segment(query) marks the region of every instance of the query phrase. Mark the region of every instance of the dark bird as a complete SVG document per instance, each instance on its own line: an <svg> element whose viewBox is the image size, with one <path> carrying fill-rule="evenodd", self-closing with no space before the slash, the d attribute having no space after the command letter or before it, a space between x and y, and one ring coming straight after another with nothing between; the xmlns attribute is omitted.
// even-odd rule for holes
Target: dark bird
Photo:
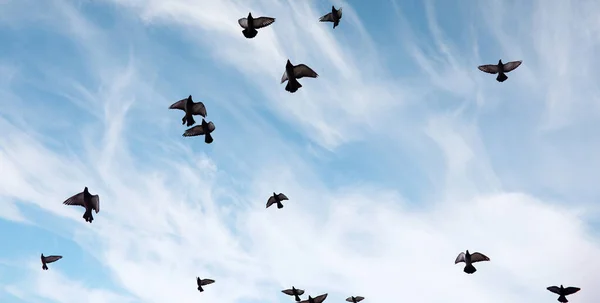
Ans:
<svg viewBox="0 0 600 303"><path fill-rule="evenodd" d="M301 301L300 296L304 294L304 290L300 289L296 289L293 285L291 289L288 289L282 290L283 293L291 296L294 296L296 302L300 302Z"/></svg>
<svg viewBox="0 0 600 303"><path fill-rule="evenodd" d="M337 11L333 5L332 8L331 12L321 17L320 17L319 21L324 22L333 22L333 27L335 30L335 27L339 25L339 22L342 17L342 10L341 6Z"/></svg>
<svg viewBox="0 0 600 303"><path fill-rule="evenodd" d="M306 77L317 78L318 74L308 66L304 64L300 64L295 66L294 67L288 58L283 76L282 75L281 83L288 81L287 86L286 84L285 90L291 93L296 92L302 85L296 80Z"/></svg>
<svg viewBox="0 0 600 303"><path fill-rule="evenodd" d="M82 192L77 194L67 199L63 204L68 205L76 205L84 207L85 211L83 217L87 222L91 223L94 219L92 215L92 209L97 213L99 212L99 195L91 195L86 186Z"/></svg>
<svg viewBox="0 0 600 303"><path fill-rule="evenodd" d="M490 261L490 259L486 256L478 252L475 252L471 255L467 249L466 253L462 252L458 255L455 261L455 264L458 264L460 262L465 262L466 264L465 269L464 267L464 272L468 274L472 274L476 272L476 268L471 264L473 263L483 261Z"/></svg>
<svg viewBox="0 0 600 303"><path fill-rule="evenodd" d="M249 39L253 38L257 35L258 31L256 30L270 25L275 22L275 18L267 17L259 17L254 19L250 12L246 18L242 18L238 20L239 25L244 29L242 32L245 37Z"/></svg>
<svg viewBox="0 0 600 303"><path fill-rule="evenodd" d="M214 280L210 279L201 279L198 277L197 276L197 281L198 289L201 293L202 292L205 290L201 287L203 286L211 284L215 282Z"/></svg>
<svg viewBox="0 0 600 303"><path fill-rule="evenodd" d="M284 207L282 203L281 202L285 200L289 200L287 196L284 194L282 193L276 194L274 191L273 194L268 200L266 206L266 208L269 208L272 204L277 203L277 208L280 209Z"/></svg>
<svg viewBox="0 0 600 303"><path fill-rule="evenodd" d="M503 82L509 78L504 74L512 71L521 65L522 61L514 61L503 64L500 59L497 65L490 64L492 65L482 65L477 68L484 72L491 74L498 74L496 80L499 82Z"/></svg>
<svg viewBox="0 0 600 303"><path fill-rule="evenodd" d="M361 301L364 300L364 297L358 296L355 297L353 296L349 297L345 300L348 302L356 303Z"/></svg>
<svg viewBox="0 0 600 303"><path fill-rule="evenodd" d="M215 129L215 125L212 121L207 123L203 118L201 125L197 125L185 131L183 135L185 137L204 135L205 137L205 143L209 144L213 142L213 138L211 134Z"/></svg>
<svg viewBox="0 0 600 303"><path fill-rule="evenodd" d="M47 264L50 263L52 263L62 258L62 256L50 255L52 256L44 256L42 253L41 255L42 269L44 270L48 270Z"/></svg>
<svg viewBox="0 0 600 303"><path fill-rule="evenodd" d="M182 119L182 124L185 124L187 121L187 126L191 126L196 123L192 115L199 115L203 117L207 116L205 105L201 102L193 102L191 94L189 97L178 101L172 104L168 109L179 109L184 111L186 113Z"/></svg>
<svg viewBox="0 0 600 303"><path fill-rule="evenodd" d="M314 298L313 299L310 295L307 300L301 301L298 303L320 303L324 301L327 297L328 294L327 293L320 295Z"/></svg>
<svg viewBox="0 0 600 303"><path fill-rule="evenodd" d="M558 301L564 303L569 302L566 298L566 296L573 294L579 291L581 289L577 287L568 287L564 288L563 285L560 285L560 288L556 286L553 286L547 287L547 290L554 293L559 295Z"/></svg>

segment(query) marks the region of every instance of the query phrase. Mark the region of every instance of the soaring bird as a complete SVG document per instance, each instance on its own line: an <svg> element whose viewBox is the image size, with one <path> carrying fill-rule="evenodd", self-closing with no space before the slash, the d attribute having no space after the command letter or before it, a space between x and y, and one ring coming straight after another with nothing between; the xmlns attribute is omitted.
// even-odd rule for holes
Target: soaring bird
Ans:
<svg viewBox="0 0 600 303"><path fill-rule="evenodd" d="M50 263L52 263L62 258L62 256L54 255L48 256L44 256L42 252L41 256L42 268L44 270L48 270L47 264Z"/></svg>
<svg viewBox="0 0 600 303"><path fill-rule="evenodd" d="M318 74L308 66L304 64L300 64L295 66L291 63L289 59L288 59L286 64L285 71L281 79L281 83L288 81L287 86L286 84L285 90L291 93L296 92L302 85L296 80L306 77L317 78Z"/></svg>
<svg viewBox="0 0 600 303"><path fill-rule="evenodd" d="M99 195L91 195L89 191L88 192L88 187L85 187L83 192L74 195L62 203L68 205L76 205L84 207L85 211L83 217L87 222L91 223L94 219L92 215L92 209L97 213L99 212Z"/></svg>
<svg viewBox="0 0 600 303"><path fill-rule="evenodd" d="M282 193L276 194L274 191L273 194L268 200L266 206L266 208L269 208L272 204L276 203L277 204L277 208L280 209L284 207L282 203L281 202L285 200L289 200L287 196L284 194Z"/></svg>
<svg viewBox="0 0 600 303"><path fill-rule="evenodd" d="M326 293L321 295L320 295L314 298L313 299L310 295L307 300L300 301L299 303L321 303L326 299L328 294Z"/></svg>
<svg viewBox="0 0 600 303"><path fill-rule="evenodd" d="M291 296L294 296L296 302L300 302L301 301L300 296L304 294L304 290L300 289L296 289L293 285L291 289L288 289L282 290L283 293Z"/></svg>
<svg viewBox="0 0 600 303"><path fill-rule="evenodd" d="M548 290L559 295L558 301L564 303L569 302L566 298L566 296L573 294L579 291L581 289L577 287L568 287L564 288L563 285L560 285L560 288L556 286L553 286L547 287L547 291Z"/></svg>
<svg viewBox="0 0 600 303"><path fill-rule="evenodd" d="M478 252L475 252L471 255L467 249L466 253L462 252L458 255L455 261L455 264L458 264L460 262L465 262L466 264L465 269L464 267L464 272L468 274L472 274L476 272L476 268L471 264L473 263L483 261L490 261L490 259L486 256Z"/></svg>
<svg viewBox="0 0 600 303"><path fill-rule="evenodd" d="M201 279L198 277L197 276L197 281L198 289L201 293L202 292L205 290L201 287L203 286L211 284L215 282L214 280L210 279Z"/></svg>
<svg viewBox="0 0 600 303"><path fill-rule="evenodd" d="M331 12L321 17L320 17L319 21L324 22L333 22L333 27L335 30L335 27L339 25L339 22L342 17L342 10L341 6L337 11L333 5L332 8Z"/></svg>
<svg viewBox="0 0 600 303"><path fill-rule="evenodd" d="M364 297L360 296L355 296L357 297L352 296L350 297L349 297L345 300L348 302L356 303L361 301L364 300Z"/></svg>
<svg viewBox="0 0 600 303"><path fill-rule="evenodd" d="M477 68L484 72L492 74L498 74L496 80L499 82L503 82L509 78L504 74L512 71L521 65L522 61L514 61L503 64L501 59L498 64L494 65L493 64L487 65L482 65Z"/></svg>
<svg viewBox="0 0 600 303"><path fill-rule="evenodd" d="M205 143L209 144L213 142L213 138L211 134L215 129L215 125L212 121L207 123L203 118L201 125L197 125L185 131L183 135L185 137L204 135L205 137Z"/></svg>
<svg viewBox="0 0 600 303"><path fill-rule="evenodd" d="M192 99L192 95L189 95L189 97L178 101L172 104L168 109L179 109L184 111L186 113L182 119L182 124L185 124L187 121L187 126L191 126L196 123L192 115L199 115L203 117L207 116L205 105L201 102L194 102Z"/></svg>
<svg viewBox="0 0 600 303"><path fill-rule="evenodd" d="M244 29L242 32L245 37L249 39L253 38L257 35L258 31L256 30L270 25L275 22L275 18L267 17L259 17L254 19L250 12L246 18L242 18L238 20L239 25Z"/></svg>

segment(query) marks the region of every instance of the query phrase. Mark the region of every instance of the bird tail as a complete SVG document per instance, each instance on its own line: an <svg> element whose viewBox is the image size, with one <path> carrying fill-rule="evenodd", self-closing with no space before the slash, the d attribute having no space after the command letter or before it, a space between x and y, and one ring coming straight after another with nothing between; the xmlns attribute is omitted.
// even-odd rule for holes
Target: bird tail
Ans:
<svg viewBox="0 0 600 303"><path fill-rule="evenodd" d="M295 300L296 302L300 302L301 301L300 297L296 294L293 296L295 296Z"/></svg>
<svg viewBox="0 0 600 303"><path fill-rule="evenodd" d="M213 138L211 134L210 133L206 133L205 136L205 143L209 144L213 142Z"/></svg>
<svg viewBox="0 0 600 303"><path fill-rule="evenodd" d="M285 90L291 93L293 93L297 91L298 89L302 87L302 86L297 80L293 79L289 79L287 84L286 85Z"/></svg>
<svg viewBox="0 0 600 303"><path fill-rule="evenodd" d="M248 29L244 29L242 32L245 37L249 39L252 38L254 38L257 34L257 30L253 29L251 30L247 28Z"/></svg>
<svg viewBox="0 0 600 303"><path fill-rule="evenodd" d="M203 292L204 291L202 287L200 286L198 286L198 290L201 292Z"/></svg>
<svg viewBox="0 0 600 303"><path fill-rule="evenodd" d="M87 223L88 221L90 224L93 220L92 210L91 209L84 211L83 217Z"/></svg>
<svg viewBox="0 0 600 303"><path fill-rule="evenodd" d="M334 30L339 24L339 21L334 21L333 26Z"/></svg>
<svg viewBox="0 0 600 303"><path fill-rule="evenodd" d="M568 301L566 297L562 295L560 297L559 295L558 301L563 303L567 303Z"/></svg>
<svg viewBox="0 0 600 303"><path fill-rule="evenodd" d="M196 122L193 117L193 115L190 115L183 118L186 120L187 120L187 125L188 127L194 125Z"/></svg>
<svg viewBox="0 0 600 303"><path fill-rule="evenodd" d="M472 273L476 272L476 268L473 265L469 264L470 265L466 265L464 269L464 272L468 274L474 274Z"/></svg>
<svg viewBox="0 0 600 303"><path fill-rule="evenodd" d="M280 209L284 207L284 206L281 202L277 202L277 208Z"/></svg>
<svg viewBox="0 0 600 303"><path fill-rule="evenodd" d="M42 267L43 270L48 270L48 268L46 264L44 263Z"/></svg>
<svg viewBox="0 0 600 303"><path fill-rule="evenodd" d="M503 82L508 79L508 78L505 73L501 73L503 72L499 73L496 79L499 82Z"/></svg>

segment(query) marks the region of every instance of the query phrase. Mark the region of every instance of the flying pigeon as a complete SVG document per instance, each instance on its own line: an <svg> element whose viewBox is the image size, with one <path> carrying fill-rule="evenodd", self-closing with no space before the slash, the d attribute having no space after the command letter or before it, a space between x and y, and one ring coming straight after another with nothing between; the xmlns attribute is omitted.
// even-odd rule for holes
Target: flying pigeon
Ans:
<svg viewBox="0 0 600 303"><path fill-rule="evenodd" d="M179 109L184 111L186 113L182 119L182 124L185 124L187 121L187 126L191 126L196 123L192 115L199 115L203 117L207 116L205 105L201 102L193 102L191 94L189 97L185 99L180 100L172 104L168 109Z"/></svg>
<svg viewBox="0 0 600 303"><path fill-rule="evenodd" d="M293 285L291 289L282 290L283 293L292 296L294 296L296 302L300 302L301 300L299 296L303 295L304 294L304 290L300 289L296 289Z"/></svg>
<svg viewBox="0 0 600 303"><path fill-rule="evenodd" d="M321 295L320 295L314 298L313 299L310 295L307 300L301 301L298 303L321 303L326 299L328 294L326 293Z"/></svg>
<svg viewBox="0 0 600 303"><path fill-rule="evenodd" d="M296 92L302 85L296 80L306 77L317 78L318 74L308 66L304 64L300 64L295 66L291 64L289 58L286 64L285 71L281 79L281 83L288 81L287 86L286 84L285 90L291 93Z"/></svg>
<svg viewBox="0 0 600 303"><path fill-rule="evenodd" d="M49 256L44 256L42 253L41 255L42 269L44 270L48 270L47 264L50 263L52 263L62 258L62 256L57 256L53 255Z"/></svg>
<svg viewBox="0 0 600 303"><path fill-rule="evenodd" d="M88 187L85 187L83 192L77 194L67 199L63 204L68 205L76 205L84 207L85 211L83 217L87 222L91 223L94 219L92 215L92 209L97 213L99 212L99 195L91 195L88 190Z"/></svg>
<svg viewBox="0 0 600 303"><path fill-rule="evenodd" d="M249 39L253 38L257 35L258 31L256 30L270 25L275 22L275 18L267 17L263 17L253 18L250 12L246 18L242 18L238 20L239 25L244 29L242 32L245 37Z"/></svg>
<svg viewBox="0 0 600 303"><path fill-rule="evenodd" d="M321 17L320 17L319 21L324 22L333 22L333 27L335 30L335 27L339 25L339 22L342 17L342 10L341 6L337 11L333 5L332 8L331 12Z"/></svg>
<svg viewBox="0 0 600 303"><path fill-rule="evenodd" d="M477 68L484 72L492 74L498 74L496 80L499 82L503 82L509 78L504 74L512 71L521 65L522 61L514 61L503 64L500 59L497 65L489 64L491 65L482 65Z"/></svg>
<svg viewBox="0 0 600 303"><path fill-rule="evenodd" d="M558 301L564 303L569 302L566 298L566 296L573 294L579 291L581 289L577 287L568 287L564 288L563 285L560 285L560 288L556 286L553 286L547 287L547 291L548 290L559 295Z"/></svg>
<svg viewBox="0 0 600 303"><path fill-rule="evenodd" d="M273 194L268 200L266 206L266 208L269 208L272 204L277 203L277 208L280 209L284 207L282 203L281 202L285 200L289 200L287 196L284 194L282 193L276 194L274 191Z"/></svg>
<svg viewBox="0 0 600 303"><path fill-rule="evenodd" d="M465 269L464 267L464 272L468 274L472 274L476 272L476 268L471 264L473 263L483 261L490 261L490 259L486 256L478 252L475 252L471 255L467 249L465 253L461 252L457 257L454 264L458 264L460 262L465 262L466 264Z"/></svg>
<svg viewBox="0 0 600 303"><path fill-rule="evenodd" d="M201 125L197 125L185 131L183 135L185 137L204 135L205 137L205 143L209 144L213 142L213 138L211 134L215 129L215 125L212 121L207 123L203 118Z"/></svg>
<svg viewBox="0 0 600 303"><path fill-rule="evenodd" d="M198 277L197 276L197 281L198 289L201 293L202 292L205 290L201 287L203 286L211 284L215 282L214 280L210 279L201 279Z"/></svg>
<svg viewBox="0 0 600 303"><path fill-rule="evenodd" d="M349 297L345 300L348 302L356 303L361 301L364 300L364 297L358 296L355 297L353 296Z"/></svg>

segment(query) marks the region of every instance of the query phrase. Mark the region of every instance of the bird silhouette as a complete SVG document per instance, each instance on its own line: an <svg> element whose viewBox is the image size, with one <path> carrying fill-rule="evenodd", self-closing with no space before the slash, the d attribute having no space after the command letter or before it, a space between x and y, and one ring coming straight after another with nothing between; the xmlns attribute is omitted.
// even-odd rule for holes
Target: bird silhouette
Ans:
<svg viewBox="0 0 600 303"><path fill-rule="evenodd" d="M462 252L458 255L455 261L455 264L458 264L460 262L465 262L466 264L465 269L464 267L464 272L468 274L472 274L476 272L476 268L472 265L472 263L484 261L490 261L490 259L486 256L478 252L475 252L471 255L467 249L466 253Z"/></svg>
<svg viewBox="0 0 600 303"><path fill-rule="evenodd" d="M194 102L190 94L189 97L178 101L172 104L168 109L179 109L184 111L186 113L182 119L182 124L186 124L187 121L187 126L191 126L196 123L192 115L199 115L203 117L207 116L205 105L201 102Z"/></svg>
<svg viewBox="0 0 600 303"><path fill-rule="evenodd" d="M76 205L84 207L85 211L83 217L87 222L91 223L94 219L92 215L92 209L97 213L99 212L99 195L91 195L88 190L86 186L82 192L74 195L62 203L68 205Z"/></svg>
<svg viewBox="0 0 600 303"><path fill-rule="evenodd" d="M47 264L52 263L62 258L62 256L54 255L48 256L44 256L42 252L41 256L42 268L44 270L48 270Z"/></svg>
<svg viewBox="0 0 600 303"><path fill-rule="evenodd" d="M296 289L293 285L291 289L288 289L282 290L283 293L291 296L294 296L296 302L300 302L301 301L300 296L304 294L304 290L300 289Z"/></svg>
<svg viewBox="0 0 600 303"><path fill-rule="evenodd" d="M326 293L321 295L320 295L313 298L310 296L309 295L307 300L300 301L299 303L321 303L326 299L328 294Z"/></svg>
<svg viewBox="0 0 600 303"><path fill-rule="evenodd" d="M522 61L514 61L503 64L501 59L498 64L494 65L493 64L487 65L482 65L477 68L484 72L492 74L498 74L496 80L499 82L503 82L509 78L504 74L512 71L521 65Z"/></svg>
<svg viewBox="0 0 600 303"><path fill-rule="evenodd" d="M213 138L211 134L215 129L215 126L213 122L206 122L203 118L201 125L197 125L185 131L183 135L185 137L204 135L205 137L205 143L209 144L213 142Z"/></svg>
<svg viewBox="0 0 600 303"><path fill-rule="evenodd" d="M210 279L200 279L198 276L197 279L197 283L198 287L197 289L201 292L202 292L205 290L201 287L203 286L211 284L215 282L214 280Z"/></svg>
<svg viewBox="0 0 600 303"><path fill-rule="evenodd" d="M326 14L319 19L320 22L333 22L333 28L335 29L339 24L339 22L342 17L342 10L341 6L337 11L333 5L330 13Z"/></svg>
<svg viewBox="0 0 600 303"><path fill-rule="evenodd" d="M348 302L356 303L361 301L364 300L364 297L360 296L355 296L357 297L352 296L350 297L349 297L345 300Z"/></svg>
<svg viewBox="0 0 600 303"><path fill-rule="evenodd" d="M284 194L282 193L276 194L274 191L273 194L268 200L266 206L266 208L269 208L272 204L276 203L277 204L277 208L280 209L284 207L282 203L281 202L285 200L289 200L287 196Z"/></svg>
<svg viewBox="0 0 600 303"><path fill-rule="evenodd" d="M563 303L569 302L566 297L567 296L575 293L579 291L581 289L577 287L568 287L564 288L561 284L560 287L554 286L547 287L547 290L554 293L559 295L559 298L556 300Z"/></svg>
<svg viewBox="0 0 600 303"><path fill-rule="evenodd" d="M303 86L296 80L306 77L317 78L318 74L308 66L304 64L300 64L295 66L291 63L289 59L288 59L286 64L285 71L282 77L281 83L288 81L287 86L286 84L285 90L291 93L297 92L296 91Z"/></svg>
<svg viewBox="0 0 600 303"><path fill-rule="evenodd" d="M262 17L254 18L250 12L246 18L242 18L238 20L239 25L244 29L242 32L245 37L249 39L253 38L257 35L258 31L256 30L270 25L275 22L275 18L267 17Z"/></svg>

